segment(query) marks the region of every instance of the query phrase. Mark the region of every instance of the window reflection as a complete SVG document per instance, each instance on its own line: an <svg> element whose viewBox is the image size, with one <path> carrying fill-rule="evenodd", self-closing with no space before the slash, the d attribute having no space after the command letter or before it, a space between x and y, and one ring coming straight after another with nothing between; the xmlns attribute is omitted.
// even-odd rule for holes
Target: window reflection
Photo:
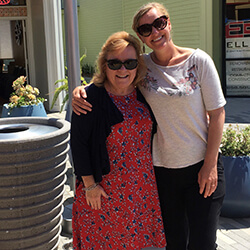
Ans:
<svg viewBox="0 0 250 250"><path fill-rule="evenodd" d="M0 7L9 6L26 6L26 0L9 0L11 1L7 4L0 5Z"/></svg>
<svg viewBox="0 0 250 250"><path fill-rule="evenodd" d="M226 74L227 96L250 96L250 42L250 0L227 0L226 3L225 35Z"/></svg>

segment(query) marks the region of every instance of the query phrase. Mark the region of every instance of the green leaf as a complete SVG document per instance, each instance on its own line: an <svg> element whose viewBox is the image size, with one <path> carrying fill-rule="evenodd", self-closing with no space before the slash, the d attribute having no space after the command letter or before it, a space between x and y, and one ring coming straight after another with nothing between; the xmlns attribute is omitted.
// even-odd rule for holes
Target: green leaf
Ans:
<svg viewBox="0 0 250 250"><path fill-rule="evenodd" d="M67 102L69 98L69 94L67 93L62 102L61 108L60 112L62 112L64 107Z"/></svg>
<svg viewBox="0 0 250 250"><path fill-rule="evenodd" d="M55 103L57 100L59 95L62 91L66 91L67 93L68 89L68 81L64 81L65 83L66 84L62 85L55 89L55 91L52 102L51 107L51 109L54 107ZM61 82L64 80L59 80L56 82Z"/></svg>
<svg viewBox="0 0 250 250"><path fill-rule="evenodd" d="M228 156L249 156L250 154L250 126L246 126L242 128L241 129L238 125L234 126L230 125L224 130L223 135L221 142L220 149L223 155Z"/></svg>
<svg viewBox="0 0 250 250"><path fill-rule="evenodd" d="M64 79L57 80L54 84L56 85L60 82L64 82L64 84L55 89L55 91L52 102L51 106L51 110L54 106L56 101L57 101L59 94L63 91L67 92L62 102L60 112L62 111L65 105L68 100L69 96L68 91L68 78L67 73ZM81 81L81 85L86 85L88 84L82 75L82 67L81 67L83 59L86 58L86 49L85 52L80 58L80 71ZM65 65L65 72L67 72L67 68Z"/></svg>

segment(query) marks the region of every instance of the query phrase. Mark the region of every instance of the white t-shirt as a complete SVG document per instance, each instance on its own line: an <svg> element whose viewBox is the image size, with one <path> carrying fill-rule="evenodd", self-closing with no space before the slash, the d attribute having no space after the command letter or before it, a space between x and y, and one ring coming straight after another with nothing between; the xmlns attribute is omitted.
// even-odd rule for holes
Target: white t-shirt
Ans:
<svg viewBox="0 0 250 250"><path fill-rule="evenodd" d="M187 59L179 64L172 66L160 66L154 63L149 54L144 56L148 71L143 83L139 87L144 96L151 107L158 123L157 132L154 136L153 143L153 161L155 166L160 166L170 168L180 168L192 165L204 159L206 150L208 127L206 111L217 109L224 106L226 103L221 87L220 80L214 64L210 56L200 49L195 49Z"/></svg>

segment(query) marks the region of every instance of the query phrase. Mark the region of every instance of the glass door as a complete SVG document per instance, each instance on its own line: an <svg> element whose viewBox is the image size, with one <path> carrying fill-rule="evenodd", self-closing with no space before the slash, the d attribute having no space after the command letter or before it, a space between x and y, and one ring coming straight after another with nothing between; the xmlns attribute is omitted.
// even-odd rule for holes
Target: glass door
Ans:
<svg viewBox="0 0 250 250"><path fill-rule="evenodd" d="M227 0L226 5L225 36L225 40L226 72L226 78L227 96L250 96L250 0L241 1L239 0Z"/></svg>
<svg viewBox="0 0 250 250"><path fill-rule="evenodd" d="M7 102L13 90L12 86L12 82L20 76L28 76L28 66L27 49L25 27L25 20L10 20L6 19L4 20L0 20L0 98L2 98L4 102Z"/></svg>

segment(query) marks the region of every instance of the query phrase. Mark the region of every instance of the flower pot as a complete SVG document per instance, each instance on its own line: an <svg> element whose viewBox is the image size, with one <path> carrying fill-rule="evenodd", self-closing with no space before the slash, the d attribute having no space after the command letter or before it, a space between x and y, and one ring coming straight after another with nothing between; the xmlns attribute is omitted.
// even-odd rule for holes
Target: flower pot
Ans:
<svg viewBox="0 0 250 250"><path fill-rule="evenodd" d="M2 118L13 117L20 117L25 116L25 117L29 116L42 117L46 117L47 115L44 106L42 102L40 102L36 105L27 105L19 107L15 107L12 109L8 107L8 104L4 104L3 107L2 114Z"/></svg>
<svg viewBox="0 0 250 250"><path fill-rule="evenodd" d="M231 157L227 156L222 156L223 161L225 170L226 192L221 212L221 216L227 217L236 218L250 217L250 157L248 156Z"/></svg>
<svg viewBox="0 0 250 250"><path fill-rule="evenodd" d="M7 249L11 250L20 249L31 249L42 250L47 249L54 250L58 248L62 220L64 184L66 180L66 163L68 159L67 153L69 149L69 135L70 123L66 121L45 117L20 117L16 118L4 118L0 119L0 218L0 249Z"/></svg>

